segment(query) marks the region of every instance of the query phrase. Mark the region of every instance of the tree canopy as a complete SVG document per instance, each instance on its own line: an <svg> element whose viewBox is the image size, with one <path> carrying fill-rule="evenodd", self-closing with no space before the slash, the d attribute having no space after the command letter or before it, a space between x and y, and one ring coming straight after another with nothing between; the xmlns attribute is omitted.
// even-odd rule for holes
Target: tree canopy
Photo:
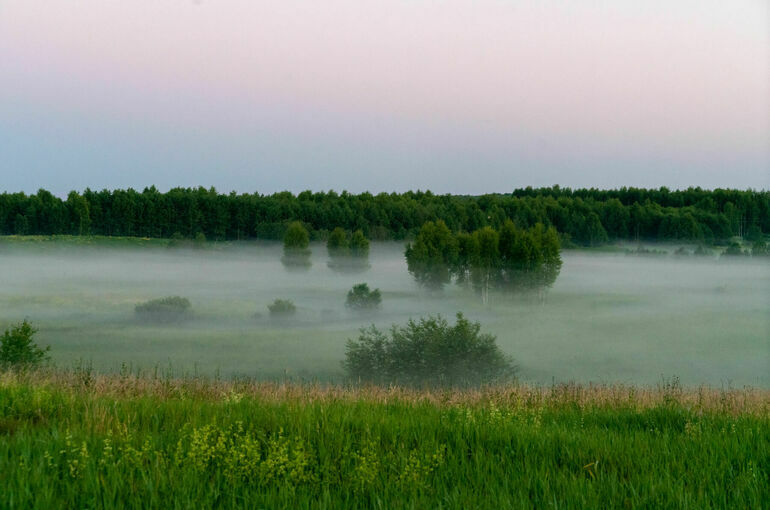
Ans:
<svg viewBox="0 0 770 510"><path fill-rule="evenodd" d="M325 239L337 226L348 232L361 231L363 237L370 239L402 239L414 237L424 223L442 221L452 231L472 232L486 226L499 230L506 218L525 229L538 223L556 228L563 238L580 245L594 245L618 239L647 240L687 240L698 241L727 240L733 236L746 236L752 240L770 232L770 191L691 188L684 190L625 188L611 190L554 188L526 188L507 193L476 196L438 195L429 192L383 193L303 192L296 195L286 192L265 195L257 193L221 194L213 188L174 188L164 194L155 188L72 192L64 200L43 189L34 194L0 193L0 234L55 234L160 237L170 238L175 232L190 240L200 232L209 240L267 239L282 240L292 221L302 221L312 239Z"/></svg>
<svg viewBox="0 0 770 510"><path fill-rule="evenodd" d="M508 291L527 291L536 290L542 296L543 291L553 284L561 269L560 242L558 234L553 227L546 227L539 223L528 229L519 228L510 220L505 220L499 230L486 226L471 233L461 232L454 234L441 222L437 223L427 222L419 232L414 243L408 245L405 254L409 271L420 284L430 289L439 289L454 278L457 283L472 286L481 296L483 302L487 303L490 289L498 289Z"/></svg>

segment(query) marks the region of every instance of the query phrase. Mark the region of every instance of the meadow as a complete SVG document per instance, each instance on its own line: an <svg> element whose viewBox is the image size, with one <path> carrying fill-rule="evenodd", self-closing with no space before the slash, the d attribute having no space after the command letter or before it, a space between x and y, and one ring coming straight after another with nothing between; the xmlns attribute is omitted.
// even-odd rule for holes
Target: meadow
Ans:
<svg viewBox="0 0 770 510"><path fill-rule="evenodd" d="M589 385L513 386L460 390L421 391L392 388L323 386L246 381L141 377L128 373L106 376L82 370L0 374L0 507L7 508L500 508L766 508L770 499L770 394L765 390L683 389L675 380L655 388Z"/></svg>
<svg viewBox="0 0 770 510"><path fill-rule="evenodd" d="M770 320L769 309L770 267L765 261L749 258L646 256L625 255L623 245L593 250L564 250L562 270L545 303L493 294L487 306L473 292L453 285L433 294L418 287L406 269L402 242L373 242L368 271L352 274L330 270L325 246L312 244L312 267L307 271L288 271L280 264L281 245L270 243L207 243L199 248L168 248L169 241L122 238L6 237L0 245L0 329L28 318L39 330L35 341L52 347L52 361L59 367L88 365L101 372L118 373L125 364L130 370L160 371L179 375L240 376L272 380L341 382L346 339L356 337L359 328L374 323L380 328L437 312L451 318L458 310L496 336L501 349L516 360L521 381L536 384L571 381L652 385L676 375L686 385L770 387ZM135 304L168 295L184 296L192 302L190 321L162 325L143 321L134 315ZM356 313L345 308L345 296L354 284L363 282L382 291L382 309L373 313ZM291 321L271 320L267 307L275 298L292 299L298 311ZM679 245L656 245L656 249L674 251Z"/></svg>
<svg viewBox="0 0 770 510"><path fill-rule="evenodd" d="M325 248L315 243L310 269L289 271L281 263L281 246L269 243L202 243L177 246L163 240L23 237L5 239L0 245L0 327L28 318L39 330L34 341L51 347L51 364L37 369L5 369L0 377L0 508L767 508L770 497L770 397L767 296L770 273L766 264L750 258L675 257L676 246L656 245L654 255L627 254L625 246L563 251L563 270L545 300L492 294L486 305L472 291L454 285L431 293L417 286L406 270L402 243L373 243L368 266L353 273L329 267ZM518 382L465 389L417 389L365 386L345 379L341 366L347 338L355 338L359 328L373 323L382 328L431 314L453 315L460 310L480 324L519 365ZM361 312L344 306L348 290L361 281L381 290L382 307ZM192 307L160 323L139 310L152 309L153 298L183 295ZM277 298L293 300L297 311L289 317L273 318L267 308Z"/></svg>

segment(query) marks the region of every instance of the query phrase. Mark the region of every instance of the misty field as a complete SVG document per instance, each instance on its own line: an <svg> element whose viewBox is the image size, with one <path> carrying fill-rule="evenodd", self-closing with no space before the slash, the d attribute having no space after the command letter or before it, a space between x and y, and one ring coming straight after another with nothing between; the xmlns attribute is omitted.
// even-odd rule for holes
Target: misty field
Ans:
<svg viewBox="0 0 770 510"><path fill-rule="evenodd" d="M406 269L403 243L372 243L370 269L352 274L330 270L325 247L313 244L312 267L306 271L287 271L281 264L281 247L276 244L248 243L208 244L202 249L170 249L160 242L128 242L36 241L0 243L0 326L5 327L26 317L38 328L37 343L52 346L52 360L59 366L91 365L101 371L138 370L276 379L340 381L346 340L357 336L359 328L373 323L381 327L438 312L450 318L459 310L497 336L501 350L515 358L521 380L539 384L566 381L638 384L654 384L677 375L685 385L770 387L770 318L769 310L770 266L763 260L626 255L619 251L564 250L562 272L542 305L538 300L492 295L487 306L471 291L452 285L432 294L418 287ZM143 320L134 314L136 304L166 296L183 296L192 302L187 320L166 324ZM383 292L380 310L361 314L345 308L346 293L361 281ZM291 299L298 309L291 320L274 320L266 307L276 299Z"/></svg>

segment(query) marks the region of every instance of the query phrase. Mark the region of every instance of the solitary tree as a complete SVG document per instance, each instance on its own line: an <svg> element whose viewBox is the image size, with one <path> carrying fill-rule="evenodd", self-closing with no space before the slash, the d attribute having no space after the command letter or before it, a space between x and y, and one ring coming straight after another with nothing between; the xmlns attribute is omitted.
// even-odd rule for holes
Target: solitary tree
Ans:
<svg viewBox="0 0 770 510"><path fill-rule="evenodd" d="M309 234L307 230L300 221L291 222L288 227L284 237L284 254L281 260L285 267L290 268L298 268L307 269L312 265L310 258L311 254L309 247Z"/></svg>
<svg viewBox="0 0 770 510"><path fill-rule="evenodd" d="M5 367L22 367L33 366L39 364L47 359L50 346L45 348L41 348L33 341L33 337L37 331L26 319L23 322L5 331L2 337L0 337L0 366Z"/></svg>

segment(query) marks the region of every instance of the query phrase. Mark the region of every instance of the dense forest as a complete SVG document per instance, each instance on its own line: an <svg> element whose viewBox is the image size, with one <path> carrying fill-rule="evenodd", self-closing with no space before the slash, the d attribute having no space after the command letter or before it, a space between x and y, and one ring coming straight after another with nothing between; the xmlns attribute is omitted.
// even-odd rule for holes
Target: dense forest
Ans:
<svg viewBox="0 0 770 510"><path fill-rule="evenodd" d="M193 238L202 235L211 240L281 239L290 221L301 221L309 230L312 239L324 239L336 226L351 231L360 230L370 239L401 239L413 237L425 222L442 220L453 231L471 232L487 226L499 229L508 218L521 228L530 228L538 223L556 228L565 244L595 245L618 239L649 240L684 240L719 242L738 235L752 240L770 231L770 192L766 191L689 188L685 190L622 188L615 190L554 188L518 189L509 194L492 194L480 196L438 195L428 192L359 194L305 191L297 195L287 192L271 194L220 194L213 188L178 188L162 193L152 186L139 192L132 189L72 192L64 200L43 189L34 194L0 193L0 234L56 234Z"/></svg>

